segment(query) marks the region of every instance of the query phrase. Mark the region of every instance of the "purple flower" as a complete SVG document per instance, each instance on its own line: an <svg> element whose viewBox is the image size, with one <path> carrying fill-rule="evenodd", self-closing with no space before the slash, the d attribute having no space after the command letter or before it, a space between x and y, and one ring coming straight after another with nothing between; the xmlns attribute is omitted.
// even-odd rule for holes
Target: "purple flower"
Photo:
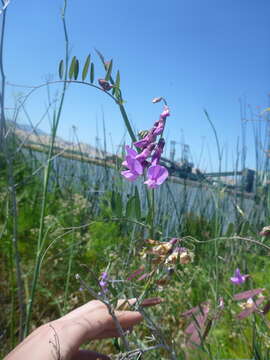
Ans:
<svg viewBox="0 0 270 360"><path fill-rule="evenodd" d="M135 158L139 154L134 150L132 149L128 146L126 146L127 155L125 161L121 164L125 166L130 170L128 170L122 171L121 174L129 181L134 181L136 180L138 176L142 175L143 171L143 166L140 162L140 161Z"/></svg>
<svg viewBox="0 0 270 360"><path fill-rule="evenodd" d="M168 175L168 171L165 167L158 165L152 165L154 166L150 166L147 173L148 180L144 182L144 183L148 185L149 188L156 188L164 182L167 178L169 174Z"/></svg>
<svg viewBox="0 0 270 360"><path fill-rule="evenodd" d="M250 275L242 275L238 267L235 272L235 276L230 278L230 279L233 284L239 285L245 282L246 278Z"/></svg>
<svg viewBox="0 0 270 360"><path fill-rule="evenodd" d="M129 170L127 170L121 171L121 174L129 181L135 181L138 177L138 176L142 175L143 171L143 167L139 161L131 158L127 158L127 161Z"/></svg>
<svg viewBox="0 0 270 360"><path fill-rule="evenodd" d="M103 293L106 293L108 290L108 274L107 272L103 272L101 275L101 281L100 279L99 284Z"/></svg>
<svg viewBox="0 0 270 360"><path fill-rule="evenodd" d="M153 165L157 165L159 162L161 155L163 151L164 145L165 147L165 142L163 138L162 137L159 141L157 146L156 147L154 154L153 153L151 164Z"/></svg>

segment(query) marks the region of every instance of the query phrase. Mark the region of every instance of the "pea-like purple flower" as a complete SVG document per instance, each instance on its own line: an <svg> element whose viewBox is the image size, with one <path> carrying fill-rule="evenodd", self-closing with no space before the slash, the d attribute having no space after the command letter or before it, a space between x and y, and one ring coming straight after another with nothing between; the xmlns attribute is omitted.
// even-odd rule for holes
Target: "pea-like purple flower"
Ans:
<svg viewBox="0 0 270 360"><path fill-rule="evenodd" d="M148 179L144 183L148 185L148 187L153 189L156 188L162 184L167 178L169 174L168 175L168 170L164 167L160 165L154 165L149 167L147 174Z"/></svg>
<svg viewBox="0 0 270 360"><path fill-rule="evenodd" d="M120 173L129 181L134 181L138 178L137 177L143 174L143 166L140 161L135 158L139 155L136 151L132 149L128 146L126 146L127 155L125 161L121 164L124 166L128 168L128 170L125 170Z"/></svg>
<svg viewBox="0 0 270 360"><path fill-rule="evenodd" d="M234 277L231 277L230 279L233 284L239 285L245 282L246 280L249 276L250 275L244 274L246 275L242 275L239 268L237 268L235 272L235 273Z"/></svg>

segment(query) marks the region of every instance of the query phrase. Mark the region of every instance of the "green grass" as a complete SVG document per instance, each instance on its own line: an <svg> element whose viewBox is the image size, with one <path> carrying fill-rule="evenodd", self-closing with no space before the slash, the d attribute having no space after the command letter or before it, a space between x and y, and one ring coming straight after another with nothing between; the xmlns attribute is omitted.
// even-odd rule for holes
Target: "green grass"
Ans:
<svg viewBox="0 0 270 360"><path fill-rule="evenodd" d="M204 210L207 206L208 198L201 206L201 213L192 209L184 210L178 215L181 221L174 221L174 227L169 226L176 213L167 214L164 210L170 206L170 196L163 193L162 209L156 209L156 216L160 219L155 231L155 238L161 240L174 235L183 239L181 243L195 254L194 262L186 265L177 265L173 274L169 275L161 264L157 269L150 261L151 255L144 259L141 252L149 235L147 208L143 208L143 200L137 191L131 203L126 197L125 183L120 179L115 181L118 190L99 193L99 180L91 186L96 191L85 193L78 193L77 188L86 189L86 183L77 184L74 188L56 185L59 182L51 182L46 204L44 223L44 242L39 279L33 305L32 328L62 315L66 312L92 298L87 292L78 290L80 286L75 279L75 274L79 273L90 286L98 291L97 277L107 268L112 279L122 281L112 283L111 290L112 301L117 297L138 296L142 294L146 297L160 296L164 299L164 303L148 311L148 315L160 328L167 344L174 347L179 359L188 359L235 358L250 358L267 359L270 343L269 338L268 315L264 318L257 313L238 322L235 315L242 310L232 298L234 293L252 288L265 287L267 297L270 291L268 280L270 275L269 252L257 244L233 237L237 235L270 245L270 240L258 237L260 222L251 220L254 213L247 220L239 217L225 227L226 215L224 201L229 201L228 194L219 199L219 190L216 191L216 208L210 217L204 216ZM24 159L23 154L18 154L16 160L16 171L18 218L18 246L21 262L26 304L29 298L35 258L42 196L42 181L39 176L29 177L33 170ZM5 184L5 169L3 169L0 179L2 186L0 196L1 239L0 248L1 266L0 277L2 292L2 309L1 326L4 346L1 355L5 354L18 342L19 312L16 288L14 256L11 238L12 224L8 210L10 205ZM190 349L186 343L187 338L184 331L189 322L181 317L181 313L207 300L211 303L212 326L200 349ZM236 289L229 280L237 266L252 277ZM155 269L150 280L139 281L135 279L127 281L128 276L141 265L145 265L147 272ZM135 343L140 344L152 333L147 325L143 323L132 337ZM166 350L156 350L145 354L146 359L158 358L165 359L172 357ZM101 348L111 353L118 353L112 340L95 344L96 349ZM225 305L224 310L218 319L214 319L217 308L217 301L220 297L224 297ZM167 278L167 285L159 286L155 281ZM180 192L177 201L181 202Z"/></svg>

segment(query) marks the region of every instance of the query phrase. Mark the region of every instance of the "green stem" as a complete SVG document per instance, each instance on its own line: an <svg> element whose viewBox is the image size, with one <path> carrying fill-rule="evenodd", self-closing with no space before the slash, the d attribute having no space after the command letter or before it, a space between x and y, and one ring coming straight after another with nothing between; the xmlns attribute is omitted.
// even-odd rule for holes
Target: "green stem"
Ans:
<svg viewBox="0 0 270 360"><path fill-rule="evenodd" d="M64 300L64 304L63 309L64 307L64 313L66 312L67 298L70 281L73 258L74 250L73 252L75 240L74 231L72 233L72 243L70 249L69 257L68 268L66 282L65 287Z"/></svg>
<svg viewBox="0 0 270 360"><path fill-rule="evenodd" d="M153 188L151 191L151 216L152 214L151 223L151 236L154 240L155 232L155 228L154 230L155 222L155 193Z"/></svg>
<svg viewBox="0 0 270 360"><path fill-rule="evenodd" d="M135 135L133 131L129 120L124 107L122 104L119 104L120 111L124 121L126 127L129 134L131 138L132 142L136 142L136 140L137 140Z"/></svg>

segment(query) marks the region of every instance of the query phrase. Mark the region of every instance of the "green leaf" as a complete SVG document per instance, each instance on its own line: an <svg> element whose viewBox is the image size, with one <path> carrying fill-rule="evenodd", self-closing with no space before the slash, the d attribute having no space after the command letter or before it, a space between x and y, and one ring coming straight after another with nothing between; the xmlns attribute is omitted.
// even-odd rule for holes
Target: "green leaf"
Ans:
<svg viewBox="0 0 270 360"><path fill-rule="evenodd" d="M104 66L105 66L105 61L104 57L99 50L95 49L95 50L99 57Z"/></svg>
<svg viewBox="0 0 270 360"><path fill-rule="evenodd" d="M111 60L108 65L106 63L107 72L105 78L106 81L110 81L112 69L113 64L113 60Z"/></svg>
<svg viewBox="0 0 270 360"><path fill-rule="evenodd" d="M115 211L116 207L116 205L115 192L113 189L112 193L111 200L110 199L112 211Z"/></svg>
<svg viewBox="0 0 270 360"><path fill-rule="evenodd" d="M90 63L90 54L88 55L83 68L82 77L82 81L84 81L86 79Z"/></svg>
<svg viewBox="0 0 270 360"><path fill-rule="evenodd" d="M111 207L114 215L121 218L122 216L122 197L120 193L118 192L112 191L111 203Z"/></svg>
<svg viewBox="0 0 270 360"><path fill-rule="evenodd" d="M114 93L117 98L118 96L118 95L120 87L120 73L118 69L116 77L115 86L113 89L112 93L114 96Z"/></svg>
<svg viewBox="0 0 270 360"><path fill-rule="evenodd" d="M74 67L74 79L77 80L79 72L79 63L78 59L76 59Z"/></svg>
<svg viewBox="0 0 270 360"><path fill-rule="evenodd" d="M127 202L126 207L126 217L129 218L134 218L135 216L135 196L131 196Z"/></svg>
<svg viewBox="0 0 270 360"><path fill-rule="evenodd" d="M59 65L58 69L59 77L62 81L64 70L64 62L62 59L59 64Z"/></svg>
<svg viewBox="0 0 270 360"><path fill-rule="evenodd" d="M76 57L75 55L72 59L71 64L69 70L69 79L71 80L73 78L74 72L76 61Z"/></svg>
<svg viewBox="0 0 270 360"><path fill-rule="evenodd" d="M134 199L135 211L136 217L137 219L141 219L141 206L139 194L138 188L136 186L135 191L135 196L134 194L135 201Z"/></svg>
<svg viewBox="0 0 270 360"><path fill-rule="evenodd" d="M95 64L91 63L90 72L90 80L92 84L94 81L94 65Z"/></svg>
<svg viewBox="0 0 270 360"><path fill-rule="evenodd" d="M104 56L96 49L95 50L99 57L103 65L105 70L106 70L106 74L108 71L108 65L105 60ZM114 81L111 76L110 77L107 81L110 81L112 85L114 85ZM111 61L112 63L112 60ZM112 67L112 64L111 65Z"/></svg>
<svg viewBox="0 0 270 360"><path fill-rule="evenodd" d="M120 193L118 191L116 194L116 215L121 218L123 215L122 197Z"/></svg>

